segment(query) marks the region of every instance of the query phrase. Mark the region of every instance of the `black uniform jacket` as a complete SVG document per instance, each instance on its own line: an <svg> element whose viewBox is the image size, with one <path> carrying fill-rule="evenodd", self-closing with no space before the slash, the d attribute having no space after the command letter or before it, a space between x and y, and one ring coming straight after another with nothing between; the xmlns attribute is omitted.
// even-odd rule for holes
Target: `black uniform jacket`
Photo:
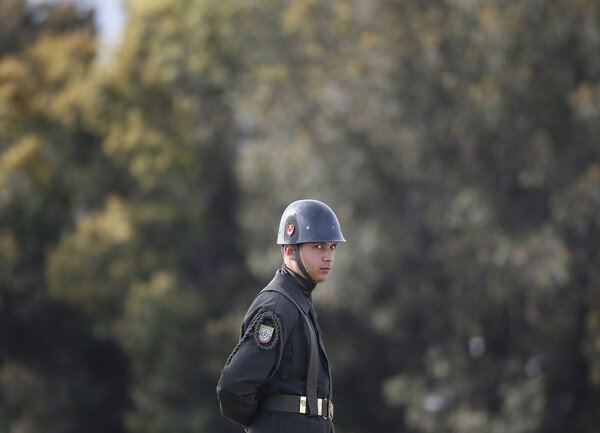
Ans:
<svg viewBox="0 0 600 433"><path fill-rule="evenodd" d="M266 317L244 341L233 354L223 370L217 386L217 393L223 415L233 421L249 428L250 433L269 433L276 432L295 433L330 432L334 431L331 421L319 417L300 414L259 410L259 403L262 398L275 395L306 395L306 382L310 347L308 331L304 320L297 308L290 300L280 293L267 291L259 294L248 310L243 322L241 332L242 340L253 320L262 314ZM284 266L275 273L277 274L267 287L274 285L282 288L293 297L307 314L312 293L316 284L309 282ZM319 343L319 367L317 387L317 397L322 398L329 398L329 367L317 323L315 329ZM270 313L275 315L277 319L268 319ZM259 334L266 326L267 334ZM278 361L280 349L282 350L279 366ZM271 334L267 331L272 328Z"/></svg>

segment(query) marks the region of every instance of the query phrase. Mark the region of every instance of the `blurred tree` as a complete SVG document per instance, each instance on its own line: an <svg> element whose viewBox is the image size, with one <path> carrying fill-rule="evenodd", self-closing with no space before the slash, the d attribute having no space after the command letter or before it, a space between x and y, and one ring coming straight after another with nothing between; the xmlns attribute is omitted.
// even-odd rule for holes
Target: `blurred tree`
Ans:
<svg viewBox="0 0 600 433"><path fill-rule="evenodd" d="M591 410L598 401L598 388L588 375L596 338L588 343L587 332L597 333L596 313L588 313L587 298L593 293L598 241L594 220L576 218L563 207L574 199L588 216L598 204L581 189L594 190L599 154L597 135L598 34L598 7L588 1L573 5L562 2L472 2L450 1L408 2L296 1L286 3L268 2L258 9L270 31L256 32L262 40L253 56L252 76L241 105L247 141L240 163L248 214L260 218L268 213L253 204L267 187L274 195L273 203L281 209L291 193L323 199L339 210L350 243L339 251L338 268L328 294L322 294L328 314L321 314L324 326L333 328L333 362L336 374L339 431L594 431ZM254 271L266 275L269 235L248 230L250 246L265 245L252 263ZM369 342L370 351L346 348L348 332L355 341ZM571 224L583 224L585 235L573 238Z"/></svg>
<svg viewBox="0 0 600 433"><path fill-rule="evenodd" d="M116 190L98 209L80 215L72 232L64 235L49 257L48 276L53 296L80 308L93 319L96 332L118 338L126 353L134 376L129 390L134 404L126 419L128 432L174 432L225 431L234 427L220 417L215 392L216 380L229 351L233 331L225 311L236 310L235 294L243 291L248 278L241 255L236 216L238 189L234 172L237 135L228 93L239 72L240 51L234 33L241 14L233 2L174 0L157 2L129 2L129 20L120 52L101 78L96 105L85 112L85 119L104 135L102 149L114 165L131 179L127 190Z"/></svg>
<svg viewBox="0 0 600 433"><path fill-rule="evenodd" d="M110 187L122 183L102 153L99 138L82 118L82 113L94 98L94 87L88 82L95 55L95 39L91 15L78 14L72 4L54 3L30 10L24 1L10 0L1 4L0 83L0 373L2 390L0 402L0 430L31 432L123 431L122 412L127 404L127 365L119 347L111 340L93 335L89 320L78 311L56 302L47 296L46 253L72 224L74 215L96 205ZM112 180L97 184L100 173Z"/></svg>
<svg viewBox="0 0 600 433"><path fill-rule="evenodd" d="M58 2L28 11L23 1L9 0L0 5L0 375L0 429L34 431L226 432L239 430L219 417L213 386L236 337L243 309L282 260L275 242L277 219L290 200L310 197L324 200L336 210L349 243L339 249L335 274L316 296L334 371L337 432L596 432L600 399L599 197L600 183L600 7L594 1L487 1L439 0L404 2L305 0L247 2L198 0L128 1L130 19L119 56L97 69L91 19Z"/></svg>

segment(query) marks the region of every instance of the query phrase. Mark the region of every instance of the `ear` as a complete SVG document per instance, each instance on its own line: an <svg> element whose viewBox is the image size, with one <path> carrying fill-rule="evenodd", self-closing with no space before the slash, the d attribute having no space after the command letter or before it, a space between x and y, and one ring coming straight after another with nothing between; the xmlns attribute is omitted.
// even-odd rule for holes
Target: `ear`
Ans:
<svg viewBox="0 0 600 433"><path fill-rule="evenodd" d="M294 261L295 261L295 254L292 245L285 245L284 248L284 252L286 257L291 260Z"/></svg>

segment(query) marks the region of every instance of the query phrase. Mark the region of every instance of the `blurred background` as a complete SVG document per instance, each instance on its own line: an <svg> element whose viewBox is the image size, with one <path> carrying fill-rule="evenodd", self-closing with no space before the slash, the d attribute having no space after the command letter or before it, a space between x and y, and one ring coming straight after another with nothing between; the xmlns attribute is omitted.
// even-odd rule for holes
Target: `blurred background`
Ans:
<svg viewBox="0 0 600 433"><path fill-rule="evenodd" d="M338 249L335 272L315 295L334 376L337 432L342 433L593 433L600 424L600 5L596 0L257 0L123 0L95 10L93 2L0 0L0 433L231 433L243 430L221 417L214 389L225 360L235 345L245 308L282 262L275 235L281 213L290 202L302 198L322 199L336 212L348 242Z"/></svg>

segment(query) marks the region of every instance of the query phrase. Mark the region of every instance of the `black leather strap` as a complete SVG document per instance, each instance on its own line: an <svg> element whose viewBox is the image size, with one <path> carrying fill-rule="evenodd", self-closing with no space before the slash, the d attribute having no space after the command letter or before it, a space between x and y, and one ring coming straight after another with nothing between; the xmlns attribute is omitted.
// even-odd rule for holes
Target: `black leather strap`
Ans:
<svg viewBox="0 0 600 433"><path fill-rule="evenodd" d="M331 370L327 355L325 349L324 345L321 338L319 338L319 343L323 352L327 366L329 375L329 392L328 397L329 401L333 401L333 387L331 374ZM311 302L309 306L309 311L313 318L315 327L318 331L320 337L322 334L318 323L316 311L313 304Z"/></svg>
<svg viewBox="0 0 600 433"><path fill-rule="evenodd" d="M296 306L304 320L308 329L310 337L310 352L306 385L306 394L308 402L308 409L307 413L312 416L318 416L317 399L317 387L318 365L318 353L317 340L314 328L309 317L303 310L296 300L284 290L278 287L267 287L260 292L274 291L283 295L288 299Z"/></svg>
<svg viewBox="0 0 600 433"><path fill-rule="evenodd" d="M260 400L260 409L265 410L278 411L296 413L305 413L302 409L302 401L305 397L304 396L290 395L273 395ZM319 409L318 415L329 419L333 419L333 404L327 399L317 399Z"/></svg>
<svg viewBox="0 0 600 433"><path fill-rule="evenodd" d="M308 281L312 283L316 283L312 278L306 269L303 263L300 253L298 244L292 244L292 247L295 254L296 261L300 270Z"/></svg>

